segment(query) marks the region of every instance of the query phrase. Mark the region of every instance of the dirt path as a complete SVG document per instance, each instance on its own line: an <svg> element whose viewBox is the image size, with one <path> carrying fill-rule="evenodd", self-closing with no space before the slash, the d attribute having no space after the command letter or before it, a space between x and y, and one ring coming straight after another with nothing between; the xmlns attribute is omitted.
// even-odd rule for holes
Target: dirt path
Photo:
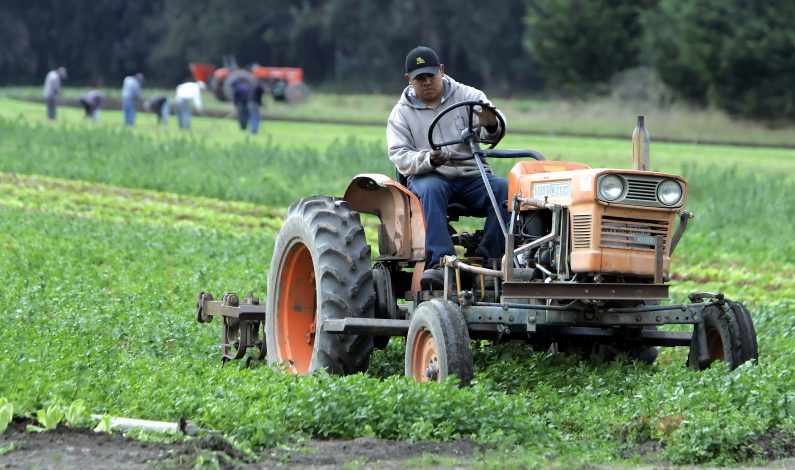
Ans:
<svg viewBox="0 0 795 470"><path fill-rule="evenodd" d="M144 442L125 437L120 434L95 433L87 429L72 429L61 427L54 431L39 433L25 431L28 422L13 422L0 437L0 469L92 469L96 468L151 469L213 468L232 469L286 468L311 469L361 469L395 470L416 467L428 469L455 469L468 467L476 456L486 449L472 441L464 440L446 443L426 442L414 443L362 438L344 441L311 440L293 446L265 450L254 458L245 455L235 449L218 435L207 435L190 441L170 443ZM784 458L759 467L742 466L742 468L795 469L795 458ZM673 468L663 462L637 468L647 469ZM647 461L655 461L656 449L643 459ZM709 467L686 466L681 469L705 469ZM790 450L783 455L792 455Z"/></svg>
<svg viewBox="0 0 795 470"><path fill-rule="evenodd" d="M291 449L270 449L262 452L254 463L218 436L210 435L188 442L166 443L142 442L116 434L95 433L90 430L61 428L54 431L39 433L25 432L26 423L15 422L0 437L0 469L72 469L115 468L132 469L168 468L191 468L205 464L210 468L242 469L269 468L333 469L340 468L376 468L386 470L408 468L411 459L426 456L435 456L451 463L445 466L434 464L434 459L427 457L423 468L457 468L456 461L462 464L480 448L477 444L466 440L447 443L420 443L398 442L373 439L359 439L348 441L308 441Z"/></svg>

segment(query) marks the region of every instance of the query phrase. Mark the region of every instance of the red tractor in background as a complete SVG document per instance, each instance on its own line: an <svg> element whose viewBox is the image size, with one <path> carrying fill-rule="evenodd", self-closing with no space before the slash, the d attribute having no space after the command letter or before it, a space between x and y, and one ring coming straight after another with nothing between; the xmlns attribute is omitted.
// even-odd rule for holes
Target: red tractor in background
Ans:
<svg viewBox="0 0 795 470"><path fill-rule="evenodd" d="M216 98L221 101L233 101L232 84L239 80L249 81L252 85L258 82L264 87L265 91L271 94L275 100L284 101L293 104L299 104L306 100L310 92L309 88L303 81L303 69L293 67L267 67L254 64L248 68L238 67L236 61L232 59L225 59L223 67L204 63L191 63L189 67L195 80L205 82Z"/></svg>

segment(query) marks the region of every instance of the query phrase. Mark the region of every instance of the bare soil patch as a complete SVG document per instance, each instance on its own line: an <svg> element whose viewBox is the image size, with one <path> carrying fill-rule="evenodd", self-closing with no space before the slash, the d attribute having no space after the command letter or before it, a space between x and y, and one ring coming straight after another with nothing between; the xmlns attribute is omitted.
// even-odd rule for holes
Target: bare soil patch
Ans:
<svg viewBox="0 0 795 470"><path fill-rule="evenodd" d="M447 469L466 467L487 448L472 441L464 440L444 443L432 442L402 442L365 438L350 440L310 440L288 446L265 450L255 457L244 455L217 434L209 434L193 440L172 443L144 442L116 434L96 433L90 430L61 427L53 431L38 433L25 431L28 421L14 421L0 437L0 469L91 469L96 468L155 469L208 468L237 469L286 468L312 469L375 468L382 470L394 470L414 467L412 459L422 458L420 468ZM760 466L745 466L741 468L795 469L795 445L789 436L773 433L760 436L755 443L758 448L757 455L770 460L767 464ZM634 448L633 452L641 455L645 465L638 468L674 468L659 459L661 448L658 442L650 441ZM684 466L685 469L717 467Z"/></svg>
<svg viewBox="0 0 795 470"><path fill-rule="evenodd" d="M281 468L325 469L341 468L347 465L356 468L402 469L410 466L408 460L426 455L442 457L463 463L482 447L468 440L445 443L426 442L414 443L362 438L344 441L331 441L311 440L294 446L265 450L255 459L248 458L217 435L209 435L190 441L170 443L143 442L117 434L95 433L91 430L60 427L53 431L38 433L25 431L28 422L13 422L0 437L0 468L4 469L123 468L127 469L174 468L191 468L198 464L207 463L209 468L217 467L227 469ZM431 468L456 468L455 463L451 466L433 465L431 461Z"/></svg>

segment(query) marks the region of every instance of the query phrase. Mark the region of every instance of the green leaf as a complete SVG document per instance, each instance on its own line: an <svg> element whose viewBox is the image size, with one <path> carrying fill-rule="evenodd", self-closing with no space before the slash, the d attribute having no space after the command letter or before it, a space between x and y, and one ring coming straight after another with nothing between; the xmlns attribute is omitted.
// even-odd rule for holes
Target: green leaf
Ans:
<svg viewBox="0 0 795 470"><path fill-rule="evenodd" d="M42 427L29 424L26 427L26 431L29 432L35 432L37 433L46 431L48 429L46 429Z"/></svg>
<svg viewBox="0 0 795 470"><path fill-rule="evenodd" d="M76 400L69 405L65 411L65 416L66 422L69 427L78 427L83 425L90 420L90 415L83 401L84 400Z"/></svg>
<svg viewBox="0 0 795 470"><path fill-rule="evenodd" d="M46 430L55 430L64 417L64 409L58 404L49 405L46 409L41 409L37 411L37 420L43 425Z"/></svg>
<svg viewBox="0 0 795 470"><path fill-rule="evenodd" d="M103 416L99 421L97 425L93 430L94 432L101 433L99 432L106 433L111 433L111 416Z"/></svg>
<svg viewBox="0 0 795 470"><path fill-rule="evenodd" d="M0 435L7 429L8 424L12 421L13 417L13 404L4 397L0 397Z"/></svg>

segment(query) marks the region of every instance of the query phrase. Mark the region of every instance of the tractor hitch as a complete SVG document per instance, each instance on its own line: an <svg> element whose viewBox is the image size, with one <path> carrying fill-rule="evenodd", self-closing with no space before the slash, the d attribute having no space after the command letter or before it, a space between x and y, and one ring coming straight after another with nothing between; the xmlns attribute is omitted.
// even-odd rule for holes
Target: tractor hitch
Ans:
<svg viewBox="0 0 795 470"><path fill-rule="evenodd" d="M229 361L242 359L246 354L249 348L255 348L255 353L245 358L245 367L249 365L252 360L265 360L267 350L264 331L265 313L265 306L260 304L259 299L253 296L253 292L249 292L246 298L241 301L236 293L232 292L225 293L221 301L214 301L211 293L202 291L197 295L196 310L196 318L199 323L206 323L211 322L214 316L220 316L222 320L221 360L224 365Z"/></svg>

